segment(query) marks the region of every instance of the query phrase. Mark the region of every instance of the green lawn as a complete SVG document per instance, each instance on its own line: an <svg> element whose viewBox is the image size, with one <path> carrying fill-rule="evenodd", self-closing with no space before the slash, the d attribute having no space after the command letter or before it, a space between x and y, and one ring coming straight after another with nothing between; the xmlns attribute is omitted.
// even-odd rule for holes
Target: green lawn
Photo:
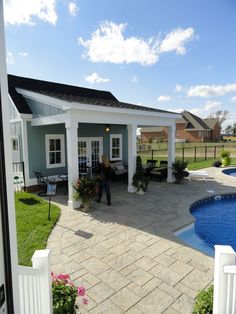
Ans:
<svg viewBox="0 0 236 314"><path fill-rule="evenodd" d="M60 213L60 209L56 205L51 205L51 221L48 220L48 203L37 196L33 194L28 193L24 192L16 192L15 195L16 221L17 229L18 257L20 265L31 266L31 259L34 252L36 250L45 248L48 237L52 229L59 217Z"/></svg>

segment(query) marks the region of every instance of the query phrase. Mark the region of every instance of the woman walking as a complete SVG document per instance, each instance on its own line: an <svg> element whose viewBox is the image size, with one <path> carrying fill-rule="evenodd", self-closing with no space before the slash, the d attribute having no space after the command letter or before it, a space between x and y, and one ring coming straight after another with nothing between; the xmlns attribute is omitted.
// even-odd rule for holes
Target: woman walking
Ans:
<svg viewBox="0 0 236 314"><path fill-rule="evenodd" d="M103 192L103 189L105 189L106 196L107 200L107 205L111 205L110 183L111 179L111 168L110 163L106 155L102 155L101 159L101 163L99 164L98 175L98 198L97 200L100 204Z"/></svg>

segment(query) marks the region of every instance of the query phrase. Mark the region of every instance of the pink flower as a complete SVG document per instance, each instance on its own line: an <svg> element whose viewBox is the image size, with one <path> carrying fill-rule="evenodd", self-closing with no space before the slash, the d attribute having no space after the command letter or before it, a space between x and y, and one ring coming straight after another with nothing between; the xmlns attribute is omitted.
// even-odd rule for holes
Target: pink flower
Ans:
<svg viewBox="0 0 236 314"><path fill-rule="evenodd" d="M85 294L85 288L83 287L78 287L78 295L80 296L84 296Z"/></svg>
<svg viewBox="0 0 236 314"><path fill-rule="evenodd" d="M83 304L88 304L88 300L85 298L83 298Z"/></svg>
<svg viewBox="0 0 236 314"><path fill-rule="evenodd" d="M57 278L62 280L66 280L70 278L68 274L65 274L61 273L57 275Z"/></svg>

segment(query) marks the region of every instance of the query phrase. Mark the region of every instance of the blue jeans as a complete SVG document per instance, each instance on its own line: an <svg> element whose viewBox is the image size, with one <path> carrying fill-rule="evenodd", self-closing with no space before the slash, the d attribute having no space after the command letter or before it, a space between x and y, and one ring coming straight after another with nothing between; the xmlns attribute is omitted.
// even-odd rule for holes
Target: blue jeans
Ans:
<svg viewBox="0 0 236 314"><path fill-rule="evenodd" d="M110 182L108 181L99 181L98 186L98 200L101 201L102 196L104 188L105 190L107 200L107 204L108 202L110 205L111 200L110 187Z"/></svg>

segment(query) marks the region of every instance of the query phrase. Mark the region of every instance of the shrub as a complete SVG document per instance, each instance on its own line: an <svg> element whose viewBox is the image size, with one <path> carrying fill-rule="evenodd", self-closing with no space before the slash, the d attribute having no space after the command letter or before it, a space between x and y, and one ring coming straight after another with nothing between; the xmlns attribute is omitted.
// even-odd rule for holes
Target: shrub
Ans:
<svg viewBox="0 0 236 314"><path fill-rule="evenodd" d="M84 287L79 287L77 288L71 280L68 274L62 274L62 273L57 275L53 273L51 273L52 281L52 285L53 307L53 314L74 314L75 310L75 304L76 298L77 296L84 297L85 295L85 291ZM83 304L87 304L87 299L83 297Z"/></svg>
<svg viewBox="0 0 236 314"><path fill-rule="evenodd" d="M220 157L223 159L229 157L230 157L230 152L228 151L222 150L220 154Z"/></svg>
<svg viewBox="0 0 236 314"><path fill-rule="evenodd" d="M73 186L75 190L75 199L78 200L80 199L81 200L83 204L90 200L94 197L96 196L96 188L97 184L96 181L87 177L82 177L77 181L76 185L73 185Z"/></svg>
<svg viewBox="0 0 236 314"><path fill-rule="evenodd" d="M211 286L206 290L202 290L197 294L196 299L194 305L192 314L212 314L213 312L213 286Z"/></svg>
<svg viewBox="0 0 236 314"><path fill-rule="evenodd" d="M147 186L149 182L148 178L145 174L142 165L142 160L140 156L137 156L136 163L136 171L134 175L133 176L133 183L132 183L137 189L137 191L142 190L142 191L146 191L147 190Z"/></svg>
<svg viewBox="0 0 236 314"><path fill-rule="evenodd" d="M214 167L221 167L222 163L220 160L217 160L213 162L212 165Z"/></svg>
<svg viewBox="0 0 236 314"><path fill-rule="evenodd" d="M179 160L176 160L172 165L173 174L175 177L176 183L180 183L183 179L183 178L188 176L189 174L187 170L186 172L186 168L188 164L188 162Z"/></svg>

